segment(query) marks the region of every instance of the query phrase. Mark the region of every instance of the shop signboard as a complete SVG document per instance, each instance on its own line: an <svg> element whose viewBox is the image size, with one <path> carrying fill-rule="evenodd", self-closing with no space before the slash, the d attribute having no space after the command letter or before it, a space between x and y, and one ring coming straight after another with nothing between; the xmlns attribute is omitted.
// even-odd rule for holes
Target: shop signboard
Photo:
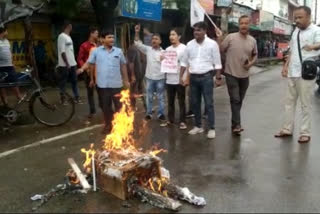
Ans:
<svg viewBox="0 0 320 214"><path fill-rule="evenodd" d="M229 17L229 22L233 22L238 23L238 19L243 15L249 15L247 16L251 17L253 10L249 8L234 4L232 7L232 12Z"/></svg>
<svg viewBox="0 0 320 214"><path fill-rule="evenodd" d="M41 62L46 64L50 61L53 62L56 60L54 52L54 42L52 36L51 24L43 23L32 23L33 28L34 42L34 49L35 53L36 61ZM13 62L14 65L18 71L23 69L27 64L27 59L25 45L25 40L24 27L23 23L19 21L9 23L7 26L8 30L8 39L11 43L11 47Z"/></svg>
<svg viewBox="0 0 320 214"><path fill-rule="evenodd" d="M272 31L274 27L274 15L272 13L262 10L260 12L260 25L261 31Z"/></svg>
<svg viewBox="0 0 320 214"><path fill-rule="evenodd" d="M276 34L286 35L290 35L292 31L292 25L288 22L286 22L286 21L279 18L275 17L274 22L274 26L272 32Z"/></svg>
<svg viewBox="0 0 320 214"><path fill-rule="evenodd" d="M231 0L218 0L217 2L217 6L220 7L227 7L231 6L231 5L233 1Z"/></svg>
<svg viewBox="0 0 320 214"><path fill-rule="evenodd" d="M254 10L255 10L259 9L262 5L262 0L235 0L232 2L239 4L250 8Z"/></svg>
<svg viewBox="0 0 320 214"><path fill-rule="evenodd" d="M140 19L156 21L161 21L162 15L162 0L121 0L121 15L125 17L135 18Z"/></svg>

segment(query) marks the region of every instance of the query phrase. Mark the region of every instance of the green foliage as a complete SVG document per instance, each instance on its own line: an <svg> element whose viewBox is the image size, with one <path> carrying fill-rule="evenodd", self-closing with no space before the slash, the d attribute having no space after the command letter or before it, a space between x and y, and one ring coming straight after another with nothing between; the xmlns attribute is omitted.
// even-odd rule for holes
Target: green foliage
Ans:
<svg viewBox="0 0 320 214"><path fill-rule="evenodd" d="M57 14L62 17L67 18L69 19L74 17L77 15L78 15L80 8L79 10L79 6L83 0L56 0L56 7L55 9Z"/></svg>
<svg viewBox="0 0 320 214"><path fill-rule="evenodd" d="M183 15L188 16L190 9L190 0L163 0L163 7L166 8L170 8L171 5L175 3L177 7L183 14Z"/></svg>

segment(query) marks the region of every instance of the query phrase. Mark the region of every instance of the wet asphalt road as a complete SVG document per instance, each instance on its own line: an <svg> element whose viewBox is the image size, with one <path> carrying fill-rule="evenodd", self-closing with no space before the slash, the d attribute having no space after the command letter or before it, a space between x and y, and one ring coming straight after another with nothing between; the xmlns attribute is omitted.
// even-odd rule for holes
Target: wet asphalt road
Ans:
<svg viewBox="0 0 320 214"><path fill-rule="evenodd" d="M182 186L186 186L197 195L205 197L208 205L200 209L184 203L181 212L205 213L212 212L320 212L320 197L319 188L320 172L319 168L320 154L320 134L317 130L320 122L320 98L314 96L313 119L313 137L310 145L298 145L297 129L293 138L286 140L275 139L273 135L280 127L283 109L283 98L285 87L285 82L280 76L280 68L276 67L270 71L251 76L251 84L243 108L243 124L245 131L241 137L232 137L230 129L230 109L226 88L222 87L215 90L216 124L217 139L207 140L205 134L194 136L188 136L186 131L179 131L176 126L161 128L156 120L149 123L144 137L140 139L139 144L147 148L154 144L158 144L169 151L160 155L164 161L164 166L170 171L173 182ZM75 136L13 154L0 160L0 196L0 212L30 212L35 203L31 202L30 197L36 194L45 193L58 184L63 182L63 177L69 168L67 157L73 157L79 165L85 159L79 150L83 147L88 147L91 142L99 146L104 136L100 134L101 129L96 129ZM106 193L96 193L56 196L36 212L144 212L161 213L166 211L141 203L137 200L130 200L131 208L125 208L122 201ZM52 130L38 125L17 128L16 132L1 137L0 152L39 140L44 136L49 137L67 130L76 130L83 126L84 119L79 117L66 126ZM137 116L137 124L144 114L140 112ZM99 123L98 119L92 123Z"/></svg>

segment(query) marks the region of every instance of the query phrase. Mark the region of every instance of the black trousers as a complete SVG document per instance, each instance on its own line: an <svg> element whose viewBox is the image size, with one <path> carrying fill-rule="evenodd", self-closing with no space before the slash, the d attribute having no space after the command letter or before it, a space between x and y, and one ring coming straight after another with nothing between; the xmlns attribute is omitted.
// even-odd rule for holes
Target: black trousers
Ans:
<svg viewBox="0 0 320 214"><path fill-rule="evenodd" d="M87 91L87 97L88 101L89 109L90 114L95 114L96 112L94 97L94 91L97 89L94 87L90 87L90 81L91 79L88 73L86 72L85 71L84 78Z"/></svg>
<svg viewBox="0 0 320 214"><path fill-rule="evenodd" d="M246 92L249 86L249 78L239 78L226 74L226 82L228 89L230 100L232 115L232 121L231 119L232 124L232 128L237 128L241 127L241 110L243 101L245 97Z"/></svg>
<svg viewBox="0 0 320 214"><path fill-rule="evenodd" d="M179 116L180 123L185 121L186 114L185 99L186 94L185 93L185 87L179 84L177 85L166 84L167 89L168 107L168 118L171 123L174 123L175 119L175 98L177 94L179 104L180 118Z"/></svg>
<svg viewBox="0 0 320 214"><path fill-rule="evenodd" d="M114 113L119 111L121 109L120 96L114 96L121 93L121 88L97 88L99 100L99 105L102 110L104 117L105 124L105 128L110 129L111 131L112 126L112 122ZM113 110L112 104L114 105L114 109Z"/></svg>

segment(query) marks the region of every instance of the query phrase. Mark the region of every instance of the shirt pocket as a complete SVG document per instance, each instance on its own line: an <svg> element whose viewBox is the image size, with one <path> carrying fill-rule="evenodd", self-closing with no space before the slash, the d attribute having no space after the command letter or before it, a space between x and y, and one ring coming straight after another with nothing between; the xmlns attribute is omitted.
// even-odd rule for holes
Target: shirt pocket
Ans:
<svg viewBox="0 0 320 214"><path fill-rule="evenodd" d="M120 67L120 55L113 55L111 58L111 65L112 67L116 67L116 68Z"/></svg>

